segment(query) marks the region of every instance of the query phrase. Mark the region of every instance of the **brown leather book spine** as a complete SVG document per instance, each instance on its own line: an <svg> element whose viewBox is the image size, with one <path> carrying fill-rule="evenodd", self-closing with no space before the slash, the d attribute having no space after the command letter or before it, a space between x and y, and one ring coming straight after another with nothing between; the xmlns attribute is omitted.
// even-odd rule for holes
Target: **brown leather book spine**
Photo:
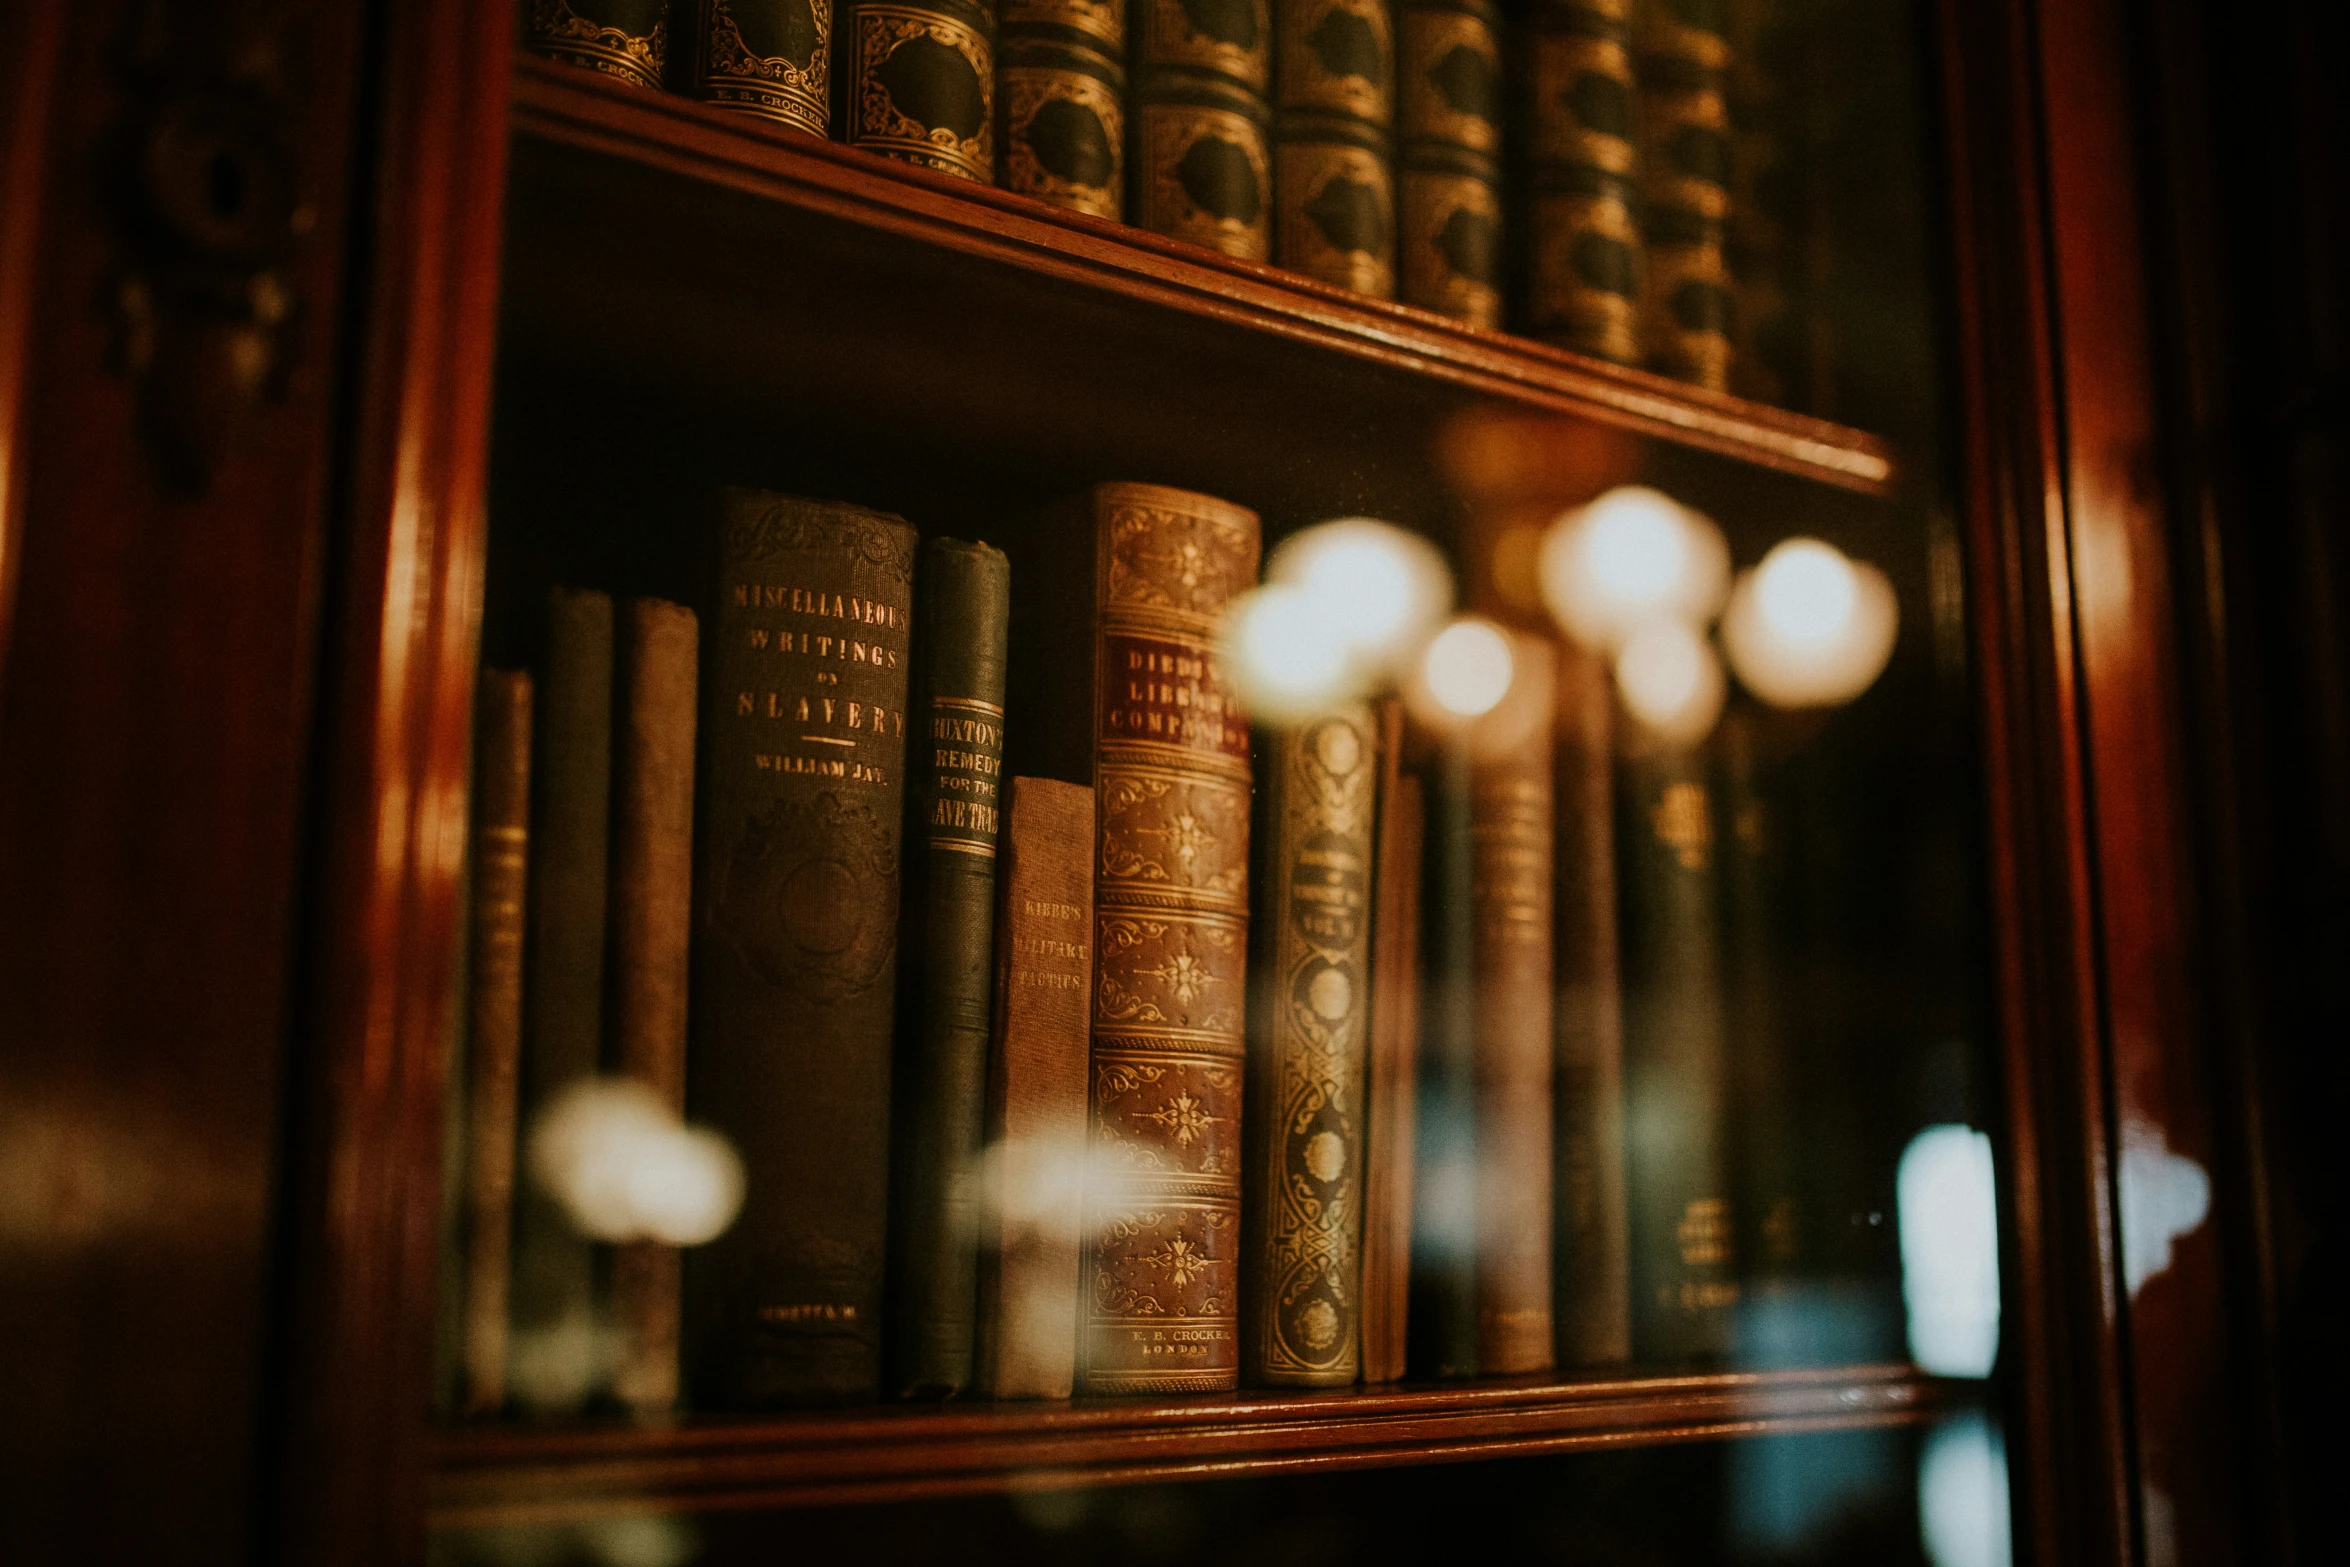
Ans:
<svg viewBox="0 0 2350 1567"><path fill-rule="evenodd" d="M1135 0L1131 43L1133 95L1129 215L1138 226L1248 260L1271 257L1273 194L1268 95L1273 49L1271 0L1240 0L1217 6L1186 5L1185 0Z"/></svg>
<svg viewBox="0 0 2350 1567"><path fill-rule="evenodd" d="M623 687L616 740L609 954L614 1065L618 1073L648 1085L664 1104L682 1116L685 1102L699 624L692 609L659 600L638 598L627 605L622 615L620 671ZM680 1379L680 1257L676 1248L649 1240L623 1244L613 1256L610 1309L616 1337L615 1395L634 1412L655 1414L676 1406Z"/></svg>
<svg viewBox="0 0 2350 1567"><path fill-rule="evenodd" d="M1641 236L1634 217L1637 153L1634 137L1635 90L1628 42L1629 0L1541 0L1528 20L1527 147L1530 269L1526 325L1533 335L1571 349L1628 365L1640 362Z"/></svg>
<svg viewBox="0 0 2350 1567"><path fill-rule="evenodd" d="M1425 808L1419 778L1399 772L1400 726L1396 704L1388 703L1383 714L1383 768L1373 880L1369 1077L1366 1119L1362 1296L1362 1380L1370 1384L1400 1380L1406 1373L1419 1011L1418 973L1420 870Z"/></svg>
<svg viewBox="0 0 2350 1567"><path fill-rule="evenodd" d="M1254 513L1205 496L1149 485L1111 484L1094 489L1094 771L1098 804L1091 1105L1095 1175L1089 1208L1090 1264L1080 1345L1080 1388L1093 1394L1226 1391L1237 1386L1241 1135L1251 776L1248 722L1223 678L1215 637L1228 601L1257 580L1261 537Z"/></svg>
<svg viewBox="0 0 2350 1567"><path fill-rule="evenodd" d="M1250 981L1252 1017L1245 1118L1242 1362L1245 1379L1257 1385L1321 1387L1351 1385L1359 1371L1363 1147L1370 991L1371 879L1379 748L1372 709L1358 702L1316 719L1260 737L1258 906Z"/></svg>
<svg viewBox="0 0 2350 1567"><path fill-rule="evenodd" d="M1002 0L996 96L1000 117L997 168L1002 187L1072 210L1117 220L1125 213L1126 59L1125 7L1120 0Z"/></svg>
<svg viewBox="0 0 2350 1567"><path fill-rule="evenodd" d="M1389 0L1274 0L1279 43L1276 53L1275 244L1279 264L1355 292L1386 298L1395 292L1395 203L1392 140L1394 112L1394 42Z"/></svg>
<svg viewBox="0 0 2350 1567"><path fill-rule="evenodd" d="M705 102L763 117L820 138L828 132L835 0L700 0L695 10L693 67L689 76L692 95Z"/></svg>
<svg viewBox="0 0 2350 1567"><path fill-rule="evenodd" d="M1504 704L1482 722L1495 738L1478 754L1471 776L1477 1246L1477 1365L1481 1375L1514 1375L1546 1370L1554 1364L1551 1286L1553 833L1552 768L1553 653L1547 642L1513 637L1516 673Z"/></svg>
<svg viewBox="0 0 2350 1567"><path fill-rule="evenodd" d="M849 145L967 179L991 184L995 173L995 19L991 5L971 0L848 0L842 9L839 137Z"/></svg>
<svg viewBox="0 0 2350 1567"><path fill-rule="evenodd" d="M539 55L592 69L637 86L658 89L662 84L669 33L670 0L529 0L521 9L526 45Z"/></svg>
<svg viewBox="0 0 2350 1567"><path fill-rule="evenodd" d="M1724 74L1729 52L1719 11L1685 10L1666 0L1644 0L1636 7L1634 44L1639 106L1642 229L1646 240L1640 309L1643 352L1649 368L1716 391L1729 389L1732 360L1730 309L1732 284L1725 257L1730 141Z"/></svg>
<svg viewBox="0 0 2350 1567"><path fill-rule="evenodd" d="M522 964L527 876L532 683L528 673L484 669L476 725L471 876L471 985L468 1016L468 1129L466 1145L466 1257L460 1407L468 1415L495 1413L505 1401L522 1002Z"/></svg>
<svg viewBox="0 0 2350 1567"><path fill-rule="evenodd" d="M1086 787L1047 779L1014 778L1010 783L1000 866L995 1023L988 1087L986 1245L982 1248L977 1387L993 1398L1067 1398L1075 1375L1092 980L1094 796Z"/></svg>
<svg viewBox="0 0 2350 1567"><path fill-rule="evenodd" d="M1555 925L1556 1037L1555 1301L1559 1362L1569 1367L1623 1363L1631 1354L1629 1253L1623 1109L1622 1008L1618 948L1613 785L1613 690L1606 659L1568 644L1560 647L1555 770Z"/></svg>
<svg viewBox="0 0 2350 1567"><path fill-rule="evenodd" d="M692 959L693 1049L688 1062L689 1100L698 1117L732 1139L744 1163L746 1201L731 1229L687 1257L686 1302L697 1402L740 1406L870 1400L879 1389L889 1123L914 532L900 520L849 506L739 489L725 492L720 509L719 576L703 699Z"/></svg>
<svg viewBox="0 0 2350 1567"><path fill-rule="evenodd" d="M1500 20L1489 0L1397 0L1398 261L1401 299L1478 326L1498 327L1502 317L1500 258L1504 218L1499 186L1502 147Z"/></svg>

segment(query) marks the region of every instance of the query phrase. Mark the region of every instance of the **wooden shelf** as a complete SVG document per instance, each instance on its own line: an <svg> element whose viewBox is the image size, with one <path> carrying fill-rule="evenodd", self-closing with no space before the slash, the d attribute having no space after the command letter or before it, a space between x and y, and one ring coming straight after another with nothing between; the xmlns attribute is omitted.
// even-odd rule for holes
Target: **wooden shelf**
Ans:
<svg viewBox="0 0 2350 1567"><path fill-rule="evenodd" d="M507 1424L444 1428L433 1438L429 1517L439 1529L544 1522L635 1511L706 1511L879 1501L1011 1489L1039 1489L1447 1461L1747 1435L1905 1424L1925 1419L1950 1400L1945 1386L1903 1365L1527 1384L1495 1383L1313 1394L1255 1393L1164 1402L893 1408L781 1418L697 1418L663 1426Z"/></svg>
<svg viewBox="0 0 2350 1567"><path fill-rule="evenodd" d="M987 441L1005 420L1058 408L1070 426L1160 430L1171 449L1267 424L1271 450L1314 450L1321 426L1393 443L1474 402L1565 416L1857 491L1885 494L1895 481L1892 453L1879 437L1323 286L1311 280L933 173L546 61L519 61L512 105L515 151L509 201L506 335L560 361L598 353L707 394L749 393L768 405L888 419ZM1035 428L1003 427L1004 438L1033 445Z"/></svg>

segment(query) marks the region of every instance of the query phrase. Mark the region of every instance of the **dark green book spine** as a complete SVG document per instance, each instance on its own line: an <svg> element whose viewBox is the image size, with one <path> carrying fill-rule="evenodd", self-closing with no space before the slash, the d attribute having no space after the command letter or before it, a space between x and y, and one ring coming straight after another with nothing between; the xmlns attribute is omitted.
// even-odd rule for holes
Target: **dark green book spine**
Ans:
<svg viewBox="0 0 2350 1567"><path fill-rule="evenodd" d="M1532 335L1577 351L1629 365L1639 362L1640 234L1635 221L1634 85L1628 39L1628 0L1542 0L1527 21L1526 118L1527 243L1529 252L1526 325Z"/></svg>
<svg viewBox="0 0 2350 1567"><path fill-rule="evenodd" d="M1399 0L1397 7L1398 263L1400 298L1481 327L1499 327L1502 318L1501 267L1503 212L1500 190L1502 72L1499 13L1487 0Z"/></svg>
<svg viewBox="0 0 2350 1567"><path fill-rule="evenodd" d="M534 53L589 68L641 87L660 88L668 48L670 0L529 0L521 9L525 38Z"/></svg>
<svg viewBox="0 0 2350 1567"><path fill-rule="evenodd" d="M1727 391L1731 373L1731 281L1725 258L1725 223L1729 209L1730 129L1723 77L1730 54L1719 7L1690 7L1667 0L1639 0L1634 35L1635 70L1639 86L1641 221L1645 244L1641 302L1641 338L1647 367L1694 384Z"/></svg>
<svg viewBox="0 0 2350 1567"><path fill-rule="evenodd" d="M1270 259L1274 205L1269 103L1273 50L1271 0L1235 0L1213 5L1186 4L1186 0L1133 0L1130 16L1132 103L1129 158L1129 220L1141 227L1247 260Z"/></svg>
<svg viewBox="0 0 2350 1567"><path fill-rule="evenodd" d="M834 0L700 0L695 9L694 57L690 77L691 93L702 101L767 118L820 138L828 130L834 29Z"/></svg>
<svg viewBox="0 0 2350 1567"><path fill-rule="evenodd" d="M614 616L612 599L606 593L557 588L548 597L543 677L540 683L534 761L523 1065L523 1135L556 1094L597 1072L600 1064L610 815ZM519 1206L513 1311L518 1334L587 1326L594 1308L594 1251L548 1194L531 1184ZM573 1407L585 1396L587 1386L536 1387L524 1380L513 1389L524 1401L543 1407Z"/></svg>
<svg viewBox="0 0 2350 1567"><path fill-rule="evenodd" d="M1125 215L1126 35L1124 0L1001 0L996 96L1000 122L997 158L998 180L1004 188L1072 210L1116 220Z"/></svg>
<svg viewBox="0 0 2350 1567"><path fill-rule="evenodd" d="M1464 743L1441 749L1427 772L1425 858L1422 886L1422 996L1407 1347L1408 1372L1418 1378L1474 1377L1478 1371L1477 1264L1476 1029L1474 986L1475 913L1470 760Z"/></svg>
<svg viewBox="0 0 2350 1567"><path fill-rule="evenodd" d="M894 1295L892 1384L904 1396L949 1397L969 1387L974 1367L979 1227L974 1185L984 1126L992 989L1010 572L1006 556L986 544L935 538L922 550L917 629L920 669L915 735L909 751L912 853L907 914L902 927L910 1006L897 1100L892 1219Z"/></svg>
<svg viewBox="0 0 2350 1567"><path fill-rule="evenodd" d="M857 1402L879 1390L890 1096L914 534L901 520L849 506L736 489L720 502L718 588L707 626L693 907L689 1109L732 1140L744 1163L746 1200L733 1227L687 1256L686 1321L698 1403L736 1405Z"/></svg>
<svg viewBox="0 0 2350 1567"><path fill-rule="evenodd" d="M1393 22L1388 0L1274 0L1277 30L1275 111L1275 251L1280 265L1359 293L1385 298L1395 293L1395 207L1392 131L1395 111Z"/></svg>
<svg viewBox="0 0 2350 1567"><path fill-rule="evenodd" d="M1619 789L1620 920L1623 969L1634 1349L1642 1361L1675 1361L1722 1355L1732 1349L1739 1293L1726 1115L1730 1089L1721 962L1719 856L1705 754L1695 748L1650 753L1626 762Z"/></svg>
<svg viewBox="0 0 2350 1567"><path fill-rule="evenodd" d="M995 170L995 18L991 6L971 0L849 0L842 11L838 114L839 139L855 147L983 183L993 182Z"/></svg>

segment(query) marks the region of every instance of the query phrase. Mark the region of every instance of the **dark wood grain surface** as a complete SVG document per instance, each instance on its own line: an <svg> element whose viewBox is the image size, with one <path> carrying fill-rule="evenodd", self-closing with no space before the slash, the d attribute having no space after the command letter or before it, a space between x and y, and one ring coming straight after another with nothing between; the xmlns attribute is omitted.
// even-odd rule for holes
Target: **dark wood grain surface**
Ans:
<svg viewBox="0 0 2350 1567"><path fill-rule="evenodd" d="M445 1428L434 1435L431 1519L436 1528L553 1521L626 1511L743 1509L1244 1474L1286 1473L1913 1422L1929 1418L1951 1401L1946 1387L1903 1366L1383 1389L1313 1394L1246 1393L1169 1401L1101 1401L945 1409L916 1407L770 1420L702 1419L661 1427L618 1426Z"/></svg>

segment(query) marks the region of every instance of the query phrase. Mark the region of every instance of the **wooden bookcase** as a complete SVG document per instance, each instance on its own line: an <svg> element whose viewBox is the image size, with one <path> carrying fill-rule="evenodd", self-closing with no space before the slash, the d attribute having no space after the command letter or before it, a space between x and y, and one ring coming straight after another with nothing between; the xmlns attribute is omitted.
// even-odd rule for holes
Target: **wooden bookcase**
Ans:
<svg viewBox="0 0 2350 1567"><path fill-rule="evenodd" d="M947 513L959 462L1015 497L1139 471L1250 494L1278 524L1355 503L1441 534L1452 516L1420 453L1463 409L1502 409L1605 432L1637 470L1847 515L1904 493L1910 455L1875 436L1378 302L513 54L505 6L184 6L140 31L123 7L19 0L0 80L0 712L0 1058L42 1181L8 1358L34 1417L7 1439L37 1560L280 1554L297 1561L418 1560L427 1531L665 1510L731 1512L1184 1478L1278 1475L1925 1422L1979 1395L1895 1364L1116 1402L548 1426L440 1424L426 1414L471 690L484 627L499 398L516 386L623 377L703 410L753 409L793 454L867 465L904 448ZM2149 1560L2159 1530L2183 1560L2223 1560L2279 1524L2285 1503L2246 1476L2279 1439L2274 1398L2229 1387L2273 1350L2254 1322L2276 1279L2245 1259L2265 1231L2256 1072L2212 1043L2197 860L2209 802L2188 757L2218 653L2172 634L2202 579L2179 580L2185 492L2147 475L2164 411L2154 333L2174 286L2128 237L2147 231L2130 50L2114 0L1940 0L1937 31L1957 476L1976 686L2001 1105L2007 1356L1995 1387L2013 1454L2017 1548L2037 1562ZM2120 1291L2118 1160L2146 1125L2217 1175L2215 1222L2145 1294Z"/></svg>

